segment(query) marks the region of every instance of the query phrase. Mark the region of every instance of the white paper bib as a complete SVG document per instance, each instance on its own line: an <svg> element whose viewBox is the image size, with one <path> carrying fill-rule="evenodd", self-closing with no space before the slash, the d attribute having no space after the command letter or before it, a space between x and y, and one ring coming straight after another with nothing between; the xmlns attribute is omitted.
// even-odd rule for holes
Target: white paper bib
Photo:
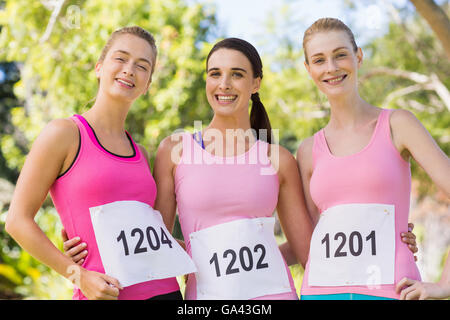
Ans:
<svg viewBox="0 0 450 320"><path fill-rule="evenodd" d="M395 209L394 205L378 204L345 204L330 208L322 213L312 236L310 250L308 285L313 286L353 286L358 285L375 286L394 283L395 257Z"/></svg>
<svg viewBox="0 0 450 320"><path fill-rule="evenodd" d="M91 219L100 255L106 274L118 279L123 287L151 280L162 279L195 272L196 268L189 256L172 236L165 226L160 213L147 204L137 201L118 201L90 208Z"/></svg>
<svg viewBox="0 0 450 320"><path fill-rule="evenodd" d="M291 288L285 265L274 236L274 228L275 218L268 218L241 219L203 229L190 234L190 240L192 256L198 270L196 274L197 292L197 299L229 299L244 300L266 295L290 292Z"/></svg>

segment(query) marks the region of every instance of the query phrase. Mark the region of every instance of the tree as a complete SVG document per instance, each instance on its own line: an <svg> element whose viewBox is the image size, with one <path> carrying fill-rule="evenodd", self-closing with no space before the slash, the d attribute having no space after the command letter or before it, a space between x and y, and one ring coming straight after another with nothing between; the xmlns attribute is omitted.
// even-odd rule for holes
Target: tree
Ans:
<svg viewBox="0 0 450 320"><path fill-rule="evenodd" d="M434 32L441 42L443 46L447 56L450 60L450 21L447 15L444 10L435 3L434 0L410 0L414 5L419 13L428 23Z"/></svg>

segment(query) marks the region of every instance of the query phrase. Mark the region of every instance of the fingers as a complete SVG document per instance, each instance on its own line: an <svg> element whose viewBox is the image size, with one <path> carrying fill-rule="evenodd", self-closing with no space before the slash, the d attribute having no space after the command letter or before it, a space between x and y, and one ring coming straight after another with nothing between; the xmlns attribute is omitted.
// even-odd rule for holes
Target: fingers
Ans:
<svg viewBox="0 0 450 320"><path fill-rule="evenodd" d="M418 251L417 243L415 234L411 232L414 227L415 226L411 223L409 223L408 226L408 230L412 230L408 232L402 232L401 235L401 240L408 245L408 247L413 253L417 253ZM417 261L417 257L415 257L416 262Z"/></svg>
<svg viewBox="0 0 450 320"><path fill-rule="evenodd" d="M410 286L415 283L415 280L411 280L411 279L405 277L398 282L396 286L396 293L400 293L400 292L404 287L409 286Z"/></svg>
<svg viewBox="0 0 450 320"><path fill-rule="evenodd" d="M414 224L412 223L408 223L408 232L412 232L414 228Z"/></svg>
<svg viewBox="0 0 450 320"><path fill-rule="evenodd" d="M396 284L396 292L401 294L400 295L400 300L413 300L422 299L426 297L422 291L423 291L419 281L408 279L410 278L404 278Z"/></svg>
<svg viewBox="0 0 450 320"><path fill-rule="evenodd" d="M68 237L66 232L64 228L61 230L61 234L63 241L64 242L68 240Z"/></svg>
<svg viewBox="0 0 450 320"><path fill-rule="evenodd" d="M86 249L87 246L86 243L83 243L76 245L80 240L81 239L77 237L69 240L65 241L63 246L64 248L65 254L71 258L74 262L78 264L82 264L84 262L84 258L87 256L88 252Z"/></svg>
<svg viewBox="0 0 450 320"><path fill-rule="evenodd" d="M117 288L121 290L123 290L123 288L120 284L118 280L105 274L104 277L105 280L111 285L116 288Z"/></svg>

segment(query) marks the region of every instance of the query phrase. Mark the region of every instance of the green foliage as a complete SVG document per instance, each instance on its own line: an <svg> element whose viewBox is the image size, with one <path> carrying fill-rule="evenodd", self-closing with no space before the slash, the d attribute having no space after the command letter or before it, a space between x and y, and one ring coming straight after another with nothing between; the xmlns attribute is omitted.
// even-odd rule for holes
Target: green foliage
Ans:
<svg viewBox="0 0 450 320"><path fill-rule="evenodd" d="M7 108L2 108L1 121L14 129L0 132L1 166L12 173L20 171L31 144L49 120L84 112L96 94L97 84L94 68L103 46L113 31L124 26L139 25L154 35L159 51L156 67L149 93L136 101L127 119L127 129L137 141L147 147L152 158L160 141L176 129L192 125L194 120L208 120L211 114L204 92L204 61L210 46L205 39L215 31L215 19L214 8L198 4L189 6L182 0L135 0L132 5L127 0L66 1L48 39L41 41L49 22L52 11L44 6L42 1L15 0L6 2L4 10L0 11L0 60L17 62L20 70L20 80L15 79L14 93L18 100ZM0 255L0 291L12 290L27 297L44 298L70 298L70 285L61 277L55 277L55 273L36 261L16 245L4 231L5 208L0 223L0 239L2 243ZM54 209L47 200L37 217L37 221L54 243L60 244L60 223ZM11 178L11 182L15 182L16 176L10 173L6 178ZM3 169L0 176L5 176Z"/></svg>
<svg viewBox="0 0 450 320"><path fill-rule="evenodd" d="M214 29L215 19L214 12L199 4L188 6L181 0L145 0L133 1L133 7L126 0L80 1L67 1L47 41L40 41L52 12L37 1L18 0L6 2L5 11L0 11L0 23L3 27L0 37L0 59L21 62L21 80L15 84L15 93L24 105L11 112L12 120L17 129L24 133L29 146L47 122L55 118L65 117L85 111L90 100L95 97L97 86L94 68L102 48L113 31L123 26L138 25L150 31L155 37L159 51L154 77L149 94L136 101L127 120L127 127L136 140L148 147L152 157L160 140L176 129L193 123L193 119L207 119L210 113L204 94L203 61L207 52L204 48L209 29ZM25 153L15 148L13 135L4 135L1 140L2 151L11 169L20 169ZM74 7L79 9L79 25L68 25L69 9Z"/></svg>
<svg viewBox="0 0 450 320"><path fill-rule="evenodd" d="M20 72L20 80L14 79L8 85L14 85L14 96L2 92L0 98L0 176L14 182L32 142L50 120L84 112L96 94L97 88L94 66L107 39L114 30L124 26L138 25L150 31L155 37L159 51L156 67L149 93L136 101L127 118L127 129L140 144L145 145L153 159L160 140L179 128L191 128L195 120L202 120L205 125L213 115L205 97L205 59L212 44L208 39L217 39L214 8L200 4L188 5L183 0L136 0L132 2L125 0L67 0L47 40L41 41L53 12L44 6L43 1L9 0L0 12L0 61L16 62ZM390 93L413 84L410 80L386 75L368 77L372 68L381 66L420 73L429 76L434 73L448 89L450 85L450 62L445 58L437 40L421 17L409 12L404 26L391 23L387 34L368 43L364 50L366 59L360 73L362 80L360 90L362 96L372 104L390 108L403 107L414 112L446 153L450 154L450 113L435 91L421 90L386 100ZM304 68L300 40L279 39L276 33L278 21L273 17L265 35L274 50L263 56L264 74L260 94L274 129L278 129L280 143L294 153L302 139L312 135L328 122L329 106L327 100L317 89ZM7 208L0 208L0 292L12 292L28 297L54 299L70 298L71 285L25 252L4 232L4 224ZM58 215L47 200L35 219L54 243L61 249L60 224ZM428 176L413 162L413 178L420 180L423 191L431 192ZM290 267L298 291L303 277L303 269L299 266ZM284 16L289 16L289 7L283 7ZM283 23L300 23L284 19Z"/></svg>

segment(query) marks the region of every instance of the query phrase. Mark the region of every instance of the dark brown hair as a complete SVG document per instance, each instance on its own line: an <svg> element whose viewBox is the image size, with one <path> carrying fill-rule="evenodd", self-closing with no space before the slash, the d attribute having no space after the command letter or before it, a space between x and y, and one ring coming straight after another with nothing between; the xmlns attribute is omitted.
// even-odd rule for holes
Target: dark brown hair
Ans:
<svg viewBox="0 0 450 320"><path fill-rule="evenodd" d="M216 43L209 53L206 62L206 69L207 67L210 56L216 51L222 48L236 50L244 54L251 64L254 78L258 77L263 78L262 61L255 47L246 41L238 38L227 38ZM251 95L252 105L250 116L251 127L256 131L257 138L260 139L260 129L265 129L267 134L266 141L271 144L272 131L269 118L263 104L260 99L258 91Z"/></svg>

